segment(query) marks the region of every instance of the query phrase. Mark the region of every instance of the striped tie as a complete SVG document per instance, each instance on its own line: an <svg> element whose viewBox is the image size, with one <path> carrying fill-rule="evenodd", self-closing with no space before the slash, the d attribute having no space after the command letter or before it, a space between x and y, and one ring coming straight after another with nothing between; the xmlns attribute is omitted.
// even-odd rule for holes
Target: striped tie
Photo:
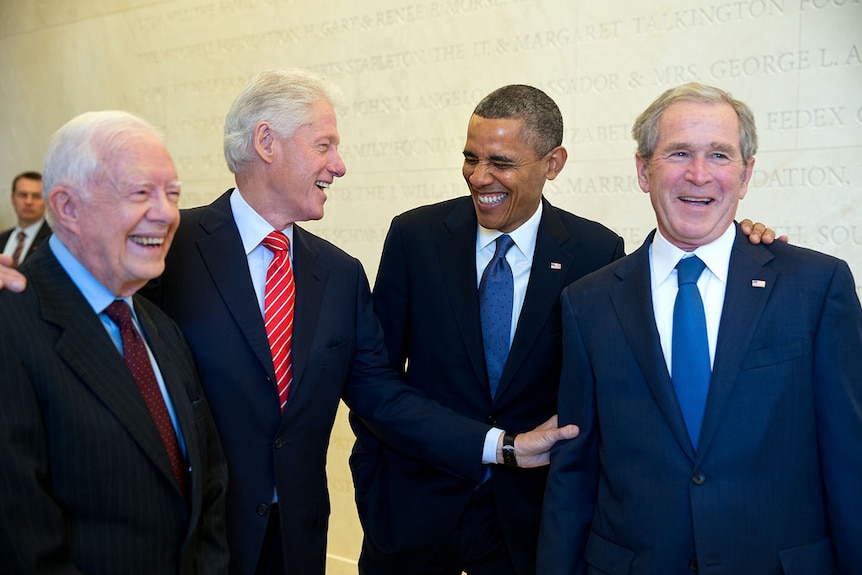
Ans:
<svg viewBox="0 0 862 575"><path fill-rule="evenodd" d="M23 247L26 239L26 235L23 230L18 232L17 237L17 242L16 246L12 255L12 267L18 267L23 250Z"/></svg>
<svg viewBox="0 0 862 575"><path fill-rule="evenodd" d="M281 231L272 231L261 243L275 254L267 269L264 302L264 318L267 335L271 350L278 391L280 408L282 414L286 405L288 393L292 380L292 371L291 350L295 295L295 287L289 254L289 241Z"/></svg>

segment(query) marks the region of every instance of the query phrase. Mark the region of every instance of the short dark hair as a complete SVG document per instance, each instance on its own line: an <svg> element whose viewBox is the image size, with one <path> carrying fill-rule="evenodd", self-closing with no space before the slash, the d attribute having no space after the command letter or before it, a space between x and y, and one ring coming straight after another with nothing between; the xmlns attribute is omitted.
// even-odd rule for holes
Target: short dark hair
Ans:
<svg viewBox="0 0 862 575"><path fill-rule="evenodd" d="M540 89L527 85L515 84L505 86L493 91L480 101L472 114L487 119L512 119L524 121L523 136L539 157L544 156L554 148L562 144L563 134L563 121L561 112L555 102Z"/></svg>
<svg viewBox="0 0 862 575"><path fill-rule="evenodd" d="M14 194L17 184L20 179L25 179L41 181L42 179L42 173L35 171L26 171L16 175L13 179L11 189L12 193Z"/></svg>

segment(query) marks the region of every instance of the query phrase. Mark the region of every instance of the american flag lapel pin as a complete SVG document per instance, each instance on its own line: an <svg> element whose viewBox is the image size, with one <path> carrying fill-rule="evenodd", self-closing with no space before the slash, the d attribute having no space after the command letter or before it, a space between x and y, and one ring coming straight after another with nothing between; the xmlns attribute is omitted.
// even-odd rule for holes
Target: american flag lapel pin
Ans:
<svg viewBox="0 0 862 575"><path fill-rule="evenodd" d="M560 270L563 268L562 267L561 263L557 262L550 262L550 269L553 270Z"/></svg>
<svg viewBox="0 0 862 575"><path fill-rule="evenodd" d="M766 286L766 282L765 280L757 279L753 279L751 282L751 286L757 288L765 288Z"/></svg>

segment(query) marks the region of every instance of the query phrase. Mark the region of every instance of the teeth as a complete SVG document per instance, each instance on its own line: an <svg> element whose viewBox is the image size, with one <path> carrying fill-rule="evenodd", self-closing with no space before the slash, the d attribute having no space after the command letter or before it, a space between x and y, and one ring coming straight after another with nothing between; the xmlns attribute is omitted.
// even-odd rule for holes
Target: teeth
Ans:
<svg viewBox="0 0 862 575"><path fill-rule="evenodd" d="M680 197L681 200L686 202L699 203L707 204L711 202L712 200L708 198L683 197Z"/></svg>
<svg viewBox="0 0 862 575"><path fill-rule="evenodd" d="M318 187L326 189L331 185L327 182L321 181L317 181L316 184Z"/></svg>
<svg viewBox="0 0 862 575"><path fill-rule="evenodd" d="M143 246L159 246L163 244L166 238L160 237L151 237L131 236L130 238L132 242L136 243Z"/></svg>
<svg viewBox="0 0 862 575"><path fill-rule="evenodd" d="M508 194L502 193L498 194L478 195L479 202L484 205L493 205L501 202Z"/></svg>

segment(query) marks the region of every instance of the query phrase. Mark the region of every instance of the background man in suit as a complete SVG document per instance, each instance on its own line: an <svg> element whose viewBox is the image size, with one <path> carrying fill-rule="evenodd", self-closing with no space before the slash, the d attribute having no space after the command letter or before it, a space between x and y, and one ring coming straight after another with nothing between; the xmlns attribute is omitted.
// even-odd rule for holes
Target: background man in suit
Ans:
<svg viewBox="0 0 862 575"><path fill-rule="evenodd" d="M563 293L564 358L559 401L559 418L580 424L581 436L553 451L539 549L539 572L550 575L579 573L680 574L698 571L719 574L859 573L862 562L862 450L858 449L862 430L862 314L850 270L842 260L779 242L755 247L741 237L733 218L750 181L757 144L753 114L747 106L717 88L689 83L665 92L638 117L632 131L637 143L636 166L640 186L650 197L659 226L635 253L574 284ZM679 318L690 300L700 301L699 320ZM698 279L682 277L691 263L706 267ZM702 341L700 355L686 344ZM675 332L691 330L683 342Z"/></svg>
<svg viewBox="0 0 862 575"><path fill-rule="evenodd" d="M25 293L0 292L0 369L3 393L0 415L0 563L8 573L167 574L226 574L228 562L224 510L227 470L215 428L196 376L193 359L176 325L148 301L133 294L149 280L159 275L179 220L177 203L180 190L174 165L160 137L144 121L124 112L93 112L76 117L56 132L48 147L44 169L50 217L56 231L47 244L21 267L31 286Z"/></svg>
<svg viewBox="0 0 862 575"><path fill-rule="evenodd" d="M12 257L12 265L17 267L30 255L51 235L51 228L44 220L45 204L42 191L42 176L39 172L29 171L17 175L13 180L12 185L11 201L17 218L17 225L0 233L0 245L4 246L2 254Z"/></svg>

